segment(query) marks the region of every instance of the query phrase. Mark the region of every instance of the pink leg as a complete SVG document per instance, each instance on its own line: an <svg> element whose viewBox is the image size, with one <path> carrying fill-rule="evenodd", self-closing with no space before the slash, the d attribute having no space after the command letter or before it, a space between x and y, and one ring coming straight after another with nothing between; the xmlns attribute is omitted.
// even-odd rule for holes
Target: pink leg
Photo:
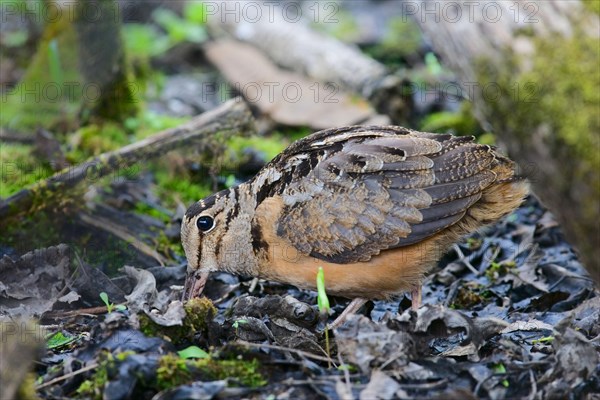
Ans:
<svg viewBox="0 0 600 400"><path fill-rule="evenodd" d="M328 325L330 329L336 328L342 324L348 316L355 314L368 300L363 298L356 298L352 300L352 301L335 320L332 324Z"/></svg>
<svg viewBox="0 0 600 400"><path fill-rule="evenodd" d="M411 292L412 307L411 308L415 311L417 311L421 305L422 295L422 287L420 283L418 286L414 288Z"/></svg>

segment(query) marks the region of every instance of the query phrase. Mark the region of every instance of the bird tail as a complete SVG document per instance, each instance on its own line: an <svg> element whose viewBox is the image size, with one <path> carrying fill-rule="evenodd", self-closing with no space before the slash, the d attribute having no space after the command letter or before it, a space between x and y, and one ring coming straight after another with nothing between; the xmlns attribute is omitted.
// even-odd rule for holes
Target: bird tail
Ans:
<svg viewBox="0 0 600 400"><path fill-rule="evenodd" d="M494 150L494 155L495 159L494 163L491 168L493 172L497 174L496 184L513 182L526 180L525 176L521 172L519 166L513 161L498 152Z"/></svg>

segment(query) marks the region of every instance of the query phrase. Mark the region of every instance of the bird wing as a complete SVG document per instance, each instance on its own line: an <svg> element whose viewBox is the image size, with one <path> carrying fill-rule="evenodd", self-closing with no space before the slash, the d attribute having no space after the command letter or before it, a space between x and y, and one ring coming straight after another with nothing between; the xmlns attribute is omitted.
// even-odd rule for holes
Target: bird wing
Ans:
<svg viewBox="0 0 600 400"><path fill-rule="evenodd" d="M491 147L474 143L472 137L455 137L451 135L422 133L394 127L363 128L330 131L313 135L284 152L274 163L280 167L279 187L271 187L270 195L280 195L284 203L284 208L277 226L277 234L288 240L302 253L333 263L351 263L368 260L383 250L416 243L458 222L480 197L483 190L495 181L496 175L490 168L496 159Z"/></svg>

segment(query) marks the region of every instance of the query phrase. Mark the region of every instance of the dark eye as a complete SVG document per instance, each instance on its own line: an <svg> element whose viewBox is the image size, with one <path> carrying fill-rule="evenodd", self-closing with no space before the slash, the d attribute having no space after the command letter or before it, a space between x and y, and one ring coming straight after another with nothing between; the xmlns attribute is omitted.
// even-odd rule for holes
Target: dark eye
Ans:
<svg viewBox="0 0 600 400"><path fill-rule="evenodd" d="M210 230L214 227L214 221L212 217L208 216L202 216L197 219L197 223L196 223L199 230L203 232L206 232Z"/></svg>

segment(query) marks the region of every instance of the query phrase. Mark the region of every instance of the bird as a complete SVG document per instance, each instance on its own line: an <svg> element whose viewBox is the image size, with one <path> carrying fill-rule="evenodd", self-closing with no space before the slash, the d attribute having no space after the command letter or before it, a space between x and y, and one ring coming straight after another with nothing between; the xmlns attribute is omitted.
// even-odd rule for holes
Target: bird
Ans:
<svg viewBox="0 0 600 400"><path fill-rule="evenodd" d="M398 126L350 126L323 130L309 135L293 143L268 163L250 180L214 194L191 205L183 216L181 237L188 264L183 300L201 296L210 272L218 271L275 281L315 291L318 268L323 268L327 294L353 299L331 326L337 326L369 300L388 300L407 292L411 293L412 309L418 309L421 304L422 281L449 248L463 237L499 220L517 208L528 194L528 181L519 174L516 164L494 147L476 142L473 136L421 132Z"/></svg>

